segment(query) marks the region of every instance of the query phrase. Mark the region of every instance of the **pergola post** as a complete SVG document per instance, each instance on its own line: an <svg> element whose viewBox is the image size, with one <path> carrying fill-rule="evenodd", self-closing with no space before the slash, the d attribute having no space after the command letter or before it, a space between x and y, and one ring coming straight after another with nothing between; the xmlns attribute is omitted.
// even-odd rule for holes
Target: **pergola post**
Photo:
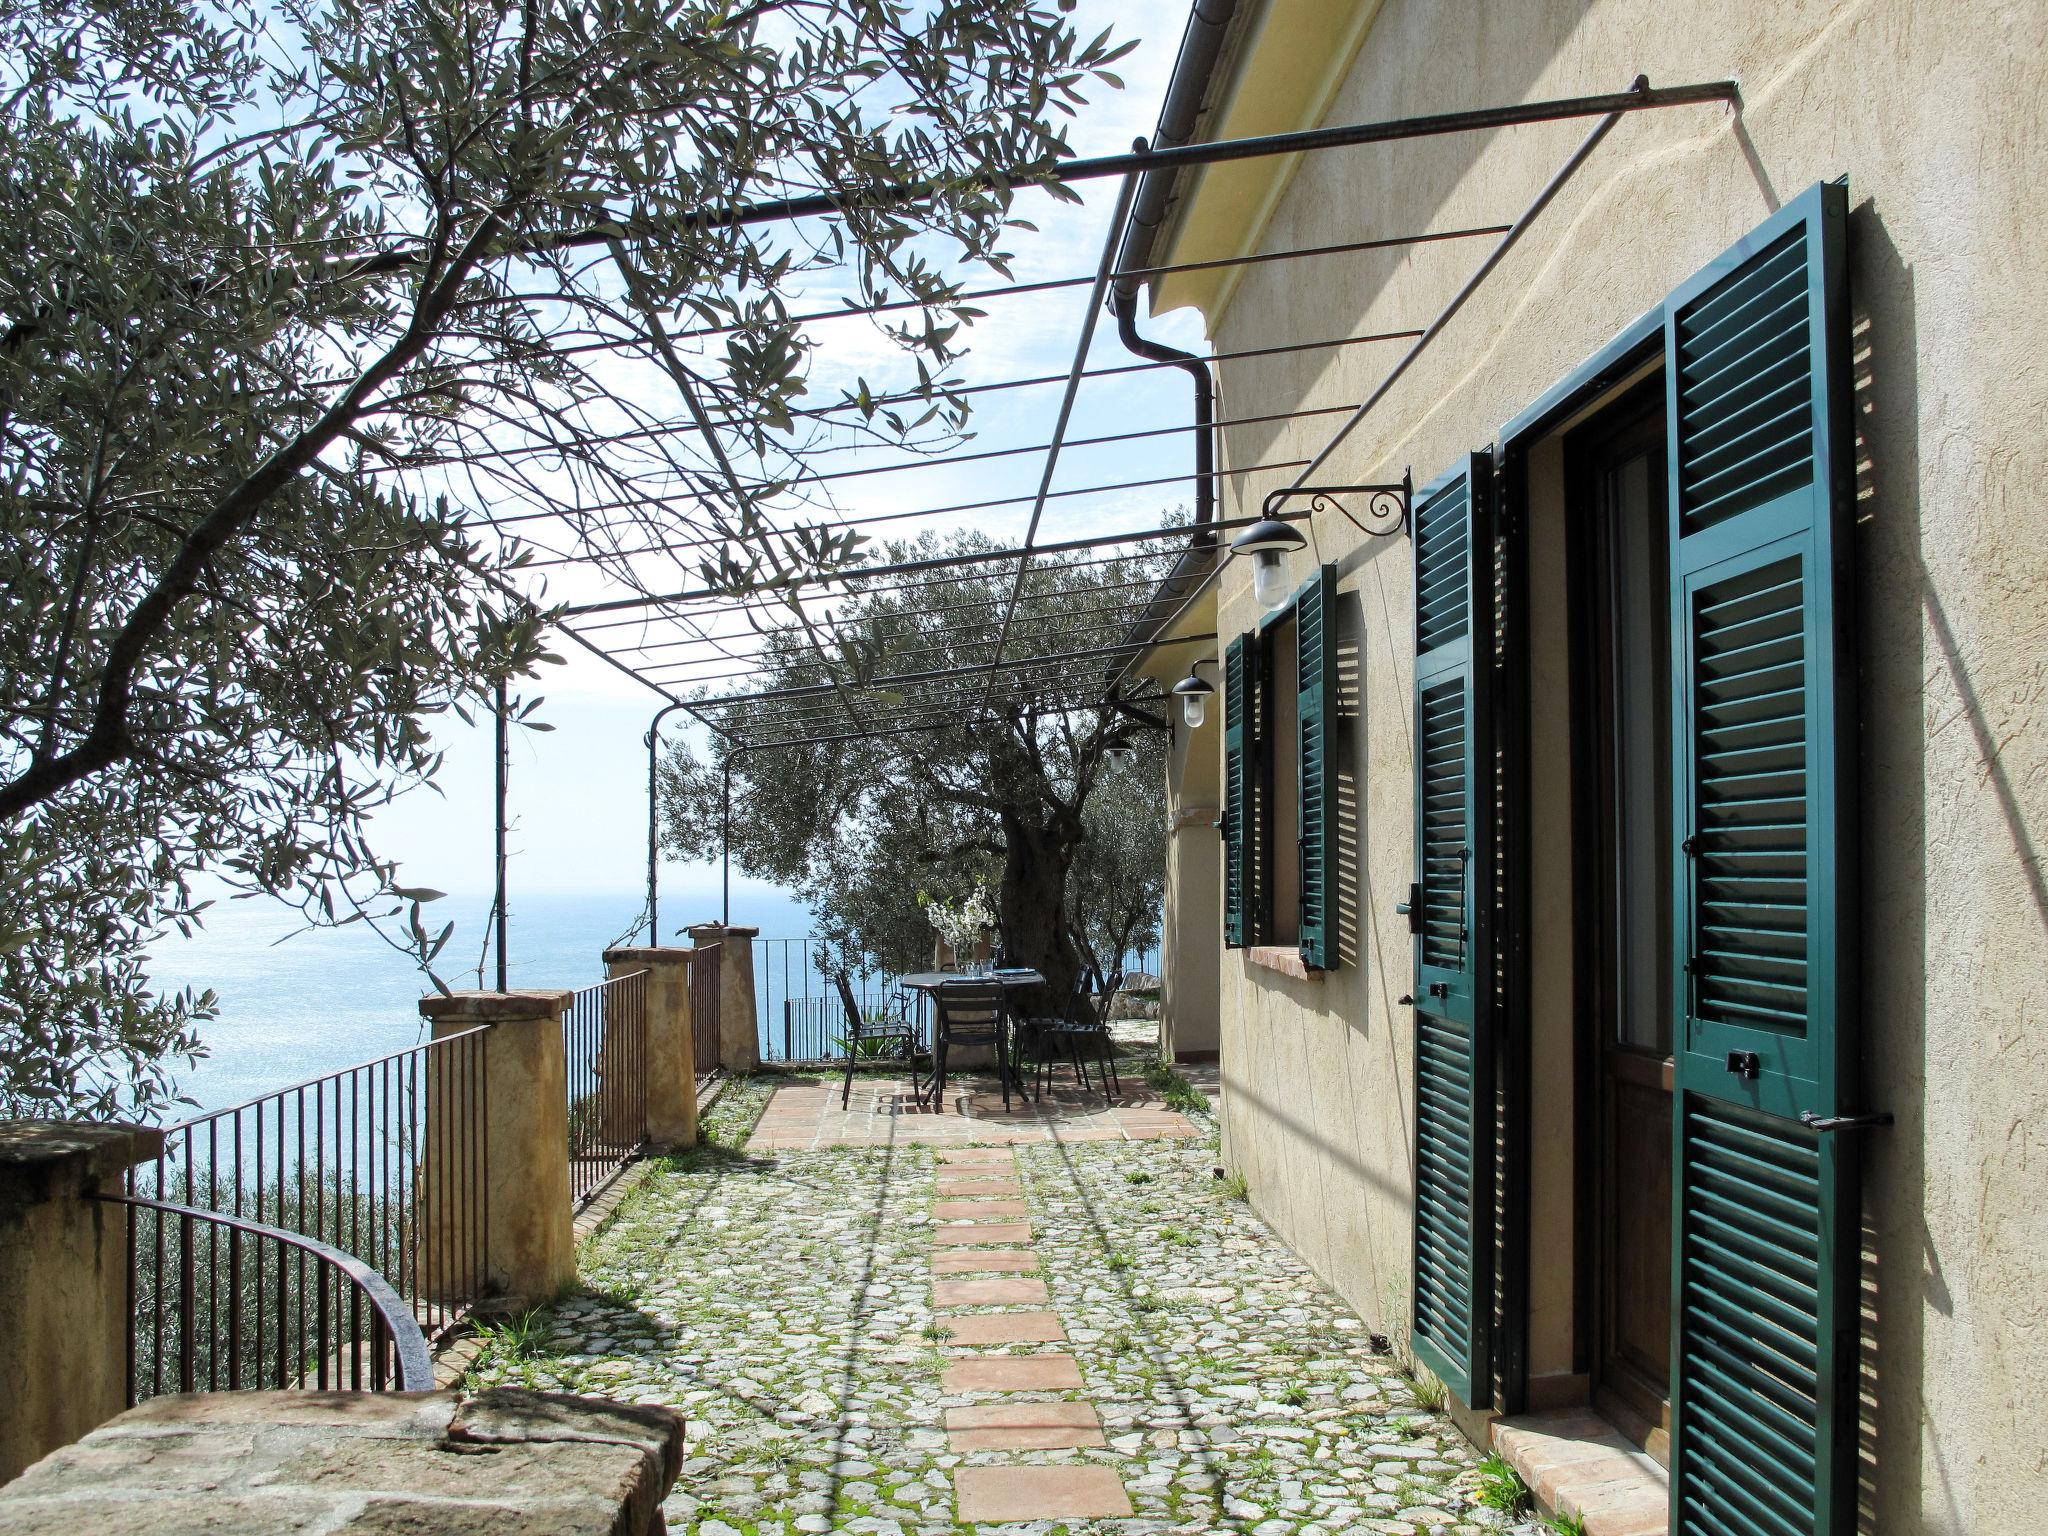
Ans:
<svg viewBox="0 0 2048 1536"><path fill-rule="evenodd" d="M130 1125L31 1119L0 1123L0 1383L0 1485L12 1480L27 1466L123 1411L128 1387L130 1234L128 1208L94 1196L119 1192L128 1168L156 1153L162 1133Z"/></svg>
<svg viewBox="0 0 2048 1536"><path fill-rule="evenodd" d="M686 932L700 949L716 945L719 970L720 1017L715 1021L702 1021L704 1027L717 1029L719 1064L729 1071L739 1073L753 1072L759 1065L759 1042L752 946L759 928L730 926L721 923L691 925Z"/></svg>
<svg viewBox="0 0 2048 1536"><path fill-rule="evenodd" d="M696 1145L698 1134L695 1072L695 1036L690 979L696 951L678 947L629 947L606 949L603 957L610 979L646 971L643 1068L646 1078L645 1130L652 1147L686 1147Z"/></svg>
<svg viewBox="0 0 2048 1536"><path fill-rule="evenodd" d="M421 998L418 1008L438 1039L489 1024L483 1037L482 1211L470 1209L476 1182L458 1177L455 1162L475 1126L437 1126L437 1111L457 1098L429 1089L423 1133L423 1237L460 1252L479 1222L484 1227L482 1286L492 1304L517 1307L550 1300L576 1279L569 1158L566 1056L562 1019L573 993L566 990L537 989L505 992L464 992Z"/></svg>

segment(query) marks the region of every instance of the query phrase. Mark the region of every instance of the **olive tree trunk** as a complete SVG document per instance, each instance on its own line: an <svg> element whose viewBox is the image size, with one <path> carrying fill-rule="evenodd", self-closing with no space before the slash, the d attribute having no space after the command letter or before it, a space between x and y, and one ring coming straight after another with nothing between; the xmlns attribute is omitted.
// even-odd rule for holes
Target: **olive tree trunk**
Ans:
<svg viewBox="0 0 2048 1536"><path fill-rule="evenodd" d="M1080 826L1034 824L1005 812L1003 819L1005 861L998 893L998 912L1009 962L1033 968L1046 978L1046 987L1021 993L1016 1000L1021 1015L1046 1016L1066 1011L1083 964L1071 940L1064 911L1068 871L1082 834ZM1085 1000L1079 1005L1084 1015L1093 1017Z"/></svg>

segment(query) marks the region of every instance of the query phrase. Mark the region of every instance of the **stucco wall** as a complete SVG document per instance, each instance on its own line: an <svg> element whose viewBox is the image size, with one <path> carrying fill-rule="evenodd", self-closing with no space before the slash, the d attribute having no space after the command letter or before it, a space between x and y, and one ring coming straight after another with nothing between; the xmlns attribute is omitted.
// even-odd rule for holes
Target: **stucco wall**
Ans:
<svg viewBox="0 0 2048 1536"><path fill-rule="evenodd" d="M1869 1100L1899 1117L1868 1143L1872 1519L1885 1530L1976 1533L2048 1503L2048 1448L2030 1404L2048 1370L2048 877L2048 546L2041 504L2047 225L2037 208L2048 84L2048 7L1702 1L1687 5L1387 0L1327 120L1354 121L1617 89L1641 71L1660 84L1735 76L1745 105L1640 114L1622 122L1532 232L1328 466L1328 481L1435 476L1776 206L1817 180L1848 176L1863 514L1858 529L1864 837L1863 923ZM1340 641L1359 677L1345 704L1340 969L1318 980L1289 980L1232 954L1223 962L1221 1024L1227 1157L1248 1176L1258 1209L1368 1317L1396 1330L1406 1325L1412 1184L1410 1104L1409 936L1394 908L1411 877L1410 549L1322 517L1293 577L1331 559L1341 570ZM1312 155L1281 198L1265 244L1283 248L1511 220L1587 131L1568 123ZM1251 269L1215 328L1219 349L1422 326L1486 249L1479 241ZM1223 365L1220 416L1361 401L1405 345L1392 342ZM1306 458L1329 439L1332 417L1229 433L1225 463ZM1218 632L1228 637L1256 621L1245 571L1223 577ZM1241 515L1280 475L1233 479L1223 515Z"/></svg>
<svg viewBox="0 0 2048 1536"><path fill-rule="evenodd" d="M1167 768L1167 881L1162 924L1162 1048L1169 1057L1185 1059L1219 1051L1218 981L1221 940L1221 843L1215 824L1219 811L1221 702L1208 710L1202 727L1190 729L1180 719L1176 705Z"/></svg>

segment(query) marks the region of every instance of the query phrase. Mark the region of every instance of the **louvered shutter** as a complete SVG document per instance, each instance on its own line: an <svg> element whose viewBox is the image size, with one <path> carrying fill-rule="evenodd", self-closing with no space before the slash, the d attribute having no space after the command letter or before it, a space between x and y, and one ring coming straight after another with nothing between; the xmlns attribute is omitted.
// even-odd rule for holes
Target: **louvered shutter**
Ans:
<svg viewBox="0 0 2048 1536"><path fill-rule="evenodd" d="M1300 590L1295 599L1298 701L1298 821L1300 894L1298 943L1305 967L1329 969L1334 948L1333 927L1336 786L1334 740L1336 668L1333 610L1336 569L1325 564Z"/></svg>
<svg viewBox="0 0 2048 1536"><path fill-rule="evenodd" d="M1474 454L1419 493L1414 506L1416 817L1415 985L1416 1190L1412 1343L1415 1354L1467 1402L1486 1375L1486 1309L1491 1287L1491 1246L1482 1233L1491 1220L1492 1137L1482 1123L1491 1106L1491 1049L1483 1027L1486 1012L1476 979L1481 943L1479 885L1490 821L1478 812L1483 765L1490 764L1488 691L1475 688L1474 646L1490 638L1491 580L1490 460Z"/></svg>
<svg viewBox="0 0 2048 1536"><path fill-rule="evenodd" d="M1250 843L1247 824L1247 788L1249 707L1248 640L1241 635L1226 646L1224 673L1223 841L1224 931L1226 947L1242 947L1247 941L1247 874Z"/></svg>
<svg viewBox="0 0 2048 1536"><path fill-rule="evenodd" d="M1665 320L1673 565L1676 986L1675 1269L1672 1530L1697 1536L1829 1536L1852 1528L1855 1405L1857 1213L1853 1132L1814 1132L1798 1117L1844 1114L1856 1097L1852 938L1854 820L1848 565L1851 487L1844 251L1846 190L1817 185L1673 294Z"/></svg>

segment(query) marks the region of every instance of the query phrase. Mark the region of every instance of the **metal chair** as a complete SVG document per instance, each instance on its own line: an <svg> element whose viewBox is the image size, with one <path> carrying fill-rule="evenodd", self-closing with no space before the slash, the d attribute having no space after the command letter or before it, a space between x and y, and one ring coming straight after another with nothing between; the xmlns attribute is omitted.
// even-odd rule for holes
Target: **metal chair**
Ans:
<svg viewBox="0 0 2048 1536"><path fill-rule="evenodd" d="M1085 976L1076 981L1074 1000L1065 1016L1034 1020L1033 1043L1045 1081L1049 1081L1058 1054L1063 1050L1084 1093L1089 1088L1088 1077L1083 1058L1083 1046L1100 1049L1105 1096L1121 1096L1121 1083L1115 1059L1114 1042L1108 1030L1109 1015L1122 983L1122 973L1112 974L1098 1000L1090 998Z"/></svg>
<svg viewBox="0 0 2048 1536"><path fill-rule="evenodd" d="M863 1060L902 1059L910 1068L913 1093L917 1090L917 1030L908 1017L903 998L899 996L882 1018L870 1019L854 994L847 972L837 971L835 979L845 1017L845 1064L842 1091L842 1110L849 1106L851 1084L856 1065ZM881 1049L863 1049L874 1045Z"/></svg>
<svg viewBox="0 0 2048 1536"><path fill-rule="evenodd" d="M965 980L943 984L933 990L935 1019L934 1028L932 1093L934 1106L943 1108L949 1052L956 1047L993 1046L1006 1113L1010 1106L1011 1067L1007 1057L1007 1018L1004 988L999 984Z"/></svg>

